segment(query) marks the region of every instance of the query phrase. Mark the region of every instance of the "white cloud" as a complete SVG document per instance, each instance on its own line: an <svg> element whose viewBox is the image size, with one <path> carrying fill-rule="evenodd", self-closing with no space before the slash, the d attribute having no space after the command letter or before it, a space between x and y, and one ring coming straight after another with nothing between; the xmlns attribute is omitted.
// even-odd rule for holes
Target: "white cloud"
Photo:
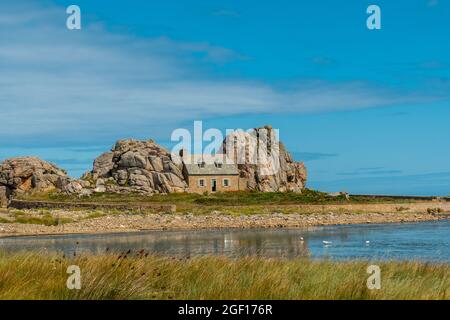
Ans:
<svg viewBox="0 0 450 320"><path fill-rule="evenodd" d="M0 107L2 122L0 129L0 140L40 137L44 139L95 140L101 137L129 136L151 131L187 120L247 113L296 113L334 111L365 108L429 100L429 97L409 94L400 95L362 83L353 82L336 84L323 82L303 82L281 89L259 82L236 80L220 80L200 71L203 64L222 63L243 57L231 50L206 43L191 43L179 42L166 38L144 39L129 35L111 33L100 24L88 25L84 22L82 31L70 31L65 28L65 9L56 7L42 8L12 7L3 3L0 7Z"/></svg>

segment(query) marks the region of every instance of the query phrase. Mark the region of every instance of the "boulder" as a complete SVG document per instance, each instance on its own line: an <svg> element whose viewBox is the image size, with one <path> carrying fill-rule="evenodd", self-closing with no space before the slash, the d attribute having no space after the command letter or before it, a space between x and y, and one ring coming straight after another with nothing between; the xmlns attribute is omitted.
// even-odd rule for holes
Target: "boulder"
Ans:
<svg viewBox="0 0 450 320"><path fill-rule="evenodd" d="M118 167L123 168L134 168L132 167L141 168L146 168L146 164L147 162L145 157L139 153L137 152L132 151L128 151L120 156L119 160L117 163Z"/></svg>
<svg viewBox="0 0 450 320"><path fill-rule="evenodd" d="M72 181L69 177L60 177L57 182L56 187L58 190L63 192L70 193L76 193L82 189L82 188L81 184L76 181Z"/></svg>
<svg viewBox="0 0 450 320"><path fill-rule="evenodd" d="M117 141L111 151L101 154L94 162L93 171L85 175L84 179L94 183L93 187L95 192L110 192L127 193L134 192L144 194L179 192L183 192L187 190L187 184L183 177L181 168L172 161L170 153L165 149L154 142L153 140L143 141L130 139Z"/></svg>
<svg viewBox="0 0 450 320"><path fill-rule="evenodd" d="M100 177L106 177L111 170L112 170L114 165L113 158L114 154L111 152L106 152L101 155L95 159L93 166L93 170L92 173L93 179L96 179Z"/></svg>
<svg viewBox="0 0 450 320"><path fill-rule="evenodd" d="M66 172L55 165L35 157L19 157L5 160L4 162L0 164L0 185L5 186L13 193L41 192L45 192L57 189L57 186L61 178L67 178Z"/></svg>
<svg viewBox="0 0 450 320"><path fill-rule="evenodd" d="M251 132L246 132L240 131L231 133L223 142L223 151L238 164L241 179L245 184L247 189L265 192L301 192L305 187L307 176L306 168L303 162L294 162L291 155L286 149L282 142L272 143L277 141L275 133L270 125L264 127L255 129Z"/></svg>

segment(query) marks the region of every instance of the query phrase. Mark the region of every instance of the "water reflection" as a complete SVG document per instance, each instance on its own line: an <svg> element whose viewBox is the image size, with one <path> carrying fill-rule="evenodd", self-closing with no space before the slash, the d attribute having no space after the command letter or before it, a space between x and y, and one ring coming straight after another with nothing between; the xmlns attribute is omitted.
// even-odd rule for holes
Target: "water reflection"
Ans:
<svg viewBox="0 0 450 320"><path fill-rule="evenodd" d="M274 229L174 231L149 231L136 233L97 235L73 235L6 238L0 239L0 247L6 251L37 250L60 251L69 254L89 251L95 254L103 253L107 250L120 252L144 249L152 253L185 257L208 255L223 255L234 257L251 255L269 257L279 257L292 258L309 256L315 258L348 259L352 258L371 259L411 259L450 262L450 220L445 221L405 224L369 225L319 227L304 229Z"/></svg>
<svg viewBox="0 0 450 320"><path fill-rule="evenodd" d="M77 235L55 236L24 237L0 239L0 244L2 248L8 251L33 250L60 251L70 255L76 252L88 251L95 254L99 254L108 251L122 252L130 249L135 250L144 249L153 253L189 257L205 255L225 255L233 257L252 255L268 257L283 257L290 258L310 255L306 241L301 241L298 236L299 230L291 230L288 234L279 232L279 230L272 231L256 230L211 230L203 231L154 231L135 233L99 235Z"/></svg>

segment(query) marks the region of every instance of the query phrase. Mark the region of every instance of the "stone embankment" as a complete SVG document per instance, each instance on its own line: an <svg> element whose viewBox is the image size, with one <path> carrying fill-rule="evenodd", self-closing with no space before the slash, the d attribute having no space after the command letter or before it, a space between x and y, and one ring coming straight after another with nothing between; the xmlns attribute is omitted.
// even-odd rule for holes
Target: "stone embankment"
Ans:
<svg viewBox="0 0 450 320"><path fill-rule="evenodd" d="M74 203L68 202L39 201L17 200L11 200L9 206L10 208L19 209L64 209L69 210L73 209L108 210L115 210L139 212L145 212L152 211L156 212L173 213L176 211L176 205L169 204L147 203L134 204L124 203L105 203L83 202L78 202Z"/></svg>

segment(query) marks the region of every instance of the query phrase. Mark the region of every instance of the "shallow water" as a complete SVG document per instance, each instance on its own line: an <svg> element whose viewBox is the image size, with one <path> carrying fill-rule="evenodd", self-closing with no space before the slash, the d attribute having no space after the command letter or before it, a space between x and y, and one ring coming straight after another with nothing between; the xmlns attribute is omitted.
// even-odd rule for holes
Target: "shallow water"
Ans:
<svg viewBox="0 0 450 320"><path fill-rule="evenodd" d="M60 251L68 254L79 253L88 251L94 254L115 251L139 250L144 249L157 254L180 256L223 255L234 257L249 255L292 258L307 256L314 258L347 259L383 260L384 259L450 262L450 220L429 222L396 224L358 225L318 227L303 229L238 229L182 231L148 231L136 233L81 235L44 236L0 238L0 248L9 251L34 250ZM324 245L323 241L332 242Z"/></svg>

